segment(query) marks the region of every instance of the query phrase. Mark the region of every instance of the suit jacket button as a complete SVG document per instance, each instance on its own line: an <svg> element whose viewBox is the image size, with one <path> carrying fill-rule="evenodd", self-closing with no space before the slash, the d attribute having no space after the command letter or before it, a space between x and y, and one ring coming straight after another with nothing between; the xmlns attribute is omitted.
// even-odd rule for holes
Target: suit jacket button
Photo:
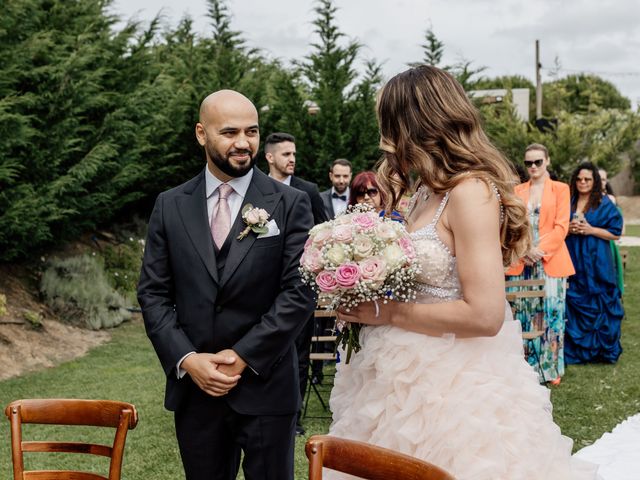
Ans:
<svg viewBox="0 0 640 480"><path fill-rule="evenodd" d="M221 313L223 309L224 308L220 305L216 305L215 310L216 313Z"/></svg>

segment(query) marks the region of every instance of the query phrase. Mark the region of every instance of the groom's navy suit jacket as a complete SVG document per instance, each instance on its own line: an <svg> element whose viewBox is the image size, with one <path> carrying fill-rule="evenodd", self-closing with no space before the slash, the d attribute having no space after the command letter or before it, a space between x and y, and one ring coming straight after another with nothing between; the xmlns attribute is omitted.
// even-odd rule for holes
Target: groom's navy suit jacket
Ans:
<svg viewBox="0 0 640 480"><path fill-rule="evenodd" d="M249 415L277 415L294 413L299 409L298 370L294 339L315 307L310 289L302 285L298 269L299 261L308 232L313 225L310 202L307 194L274 181L254 167L253 177L242 204L265 209L276 223L280 234L262 238L251 232L241 240L236 239L245 226L239 212L224 246L217 253L211 236L207 213L204 172L182 185L159 195L151 215L138 293L147 332L167 376L165 408L176 411L192 387L189 374L178 380L176 373L177 362L188 352L212 353L231 348L248 364L237 386L223 397L234 411Z"/></svg>

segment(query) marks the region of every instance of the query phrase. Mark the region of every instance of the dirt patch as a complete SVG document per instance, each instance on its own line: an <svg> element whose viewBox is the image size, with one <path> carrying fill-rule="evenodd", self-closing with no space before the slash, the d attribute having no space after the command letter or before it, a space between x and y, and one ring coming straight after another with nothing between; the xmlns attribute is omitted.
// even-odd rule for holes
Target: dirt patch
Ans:
<svg viewBox="0 0 640 480"><path fill-rule="evenodd" d="M630 224L640 224L640 196L617 196L616 198L619 206L621 207L624 217L625 223Z"/></svg>
<svg viewBox="0 0 640 480"><path fill-rule="evenodd" d="M44 304L40 302L36 286L38 282L38 272L21 266L1 265L0 270L0 293L6 297L6 308L0 314L0 363L3 367L0 371L0 380L23 374L23 373L53 366L86 354L90 349L104 343L111 338L108 332L102 331L94 331L65 324Z"/></svg>

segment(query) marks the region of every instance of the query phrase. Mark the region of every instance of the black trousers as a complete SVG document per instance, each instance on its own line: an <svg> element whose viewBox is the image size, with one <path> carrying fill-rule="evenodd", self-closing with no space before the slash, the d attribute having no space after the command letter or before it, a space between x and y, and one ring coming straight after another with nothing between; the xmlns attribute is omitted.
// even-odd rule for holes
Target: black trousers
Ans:
<svg viewBox="0 0 640 480"><path fill-rule="evenodd" d="M299 382L301 398L304 401L309 374L310 355L311 345L311 339L314 334L314 316L312 315L306 322L303 328L296 338L295 342L298 358L298 364Z"/></svg>
<svg viewBox="0 0 640 480"><path fill-rule="evenodd" d="M242 467L246 480L294 480L295 414L270 416L263 415L259 416L244 415L233 411L222 397L210 397L193 384L193 388L175 415L176 434L187 480L235 480L240 466L241 452L245 452Z"/></svg>

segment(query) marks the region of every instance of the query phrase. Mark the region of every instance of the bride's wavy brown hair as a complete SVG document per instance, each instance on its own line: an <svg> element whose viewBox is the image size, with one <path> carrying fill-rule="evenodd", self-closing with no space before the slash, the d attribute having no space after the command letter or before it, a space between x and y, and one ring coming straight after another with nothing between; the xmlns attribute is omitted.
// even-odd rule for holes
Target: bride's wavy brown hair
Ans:
<svg viewBox="0 0 640 480"><path fill-rule="evenodd" d="M478 178L497 188L503 208L504 216L500 229L503 262L506 267L524 255L530 244L530 238L526 209L522 201L514 193L513 189L517 176L511 164L491 143L482 129L478 112L468 99L461 85L449 73L431 66L423 65L408 70L395 76L382 88L377 101L377 115L380 128L380 147L383 153L378 169L380 187L385 191L387 200L386 211L392 211L402 196L409 191L412 175L417 176L418 184L423 184L436 193L449 191L466 178Z"/></svg>

